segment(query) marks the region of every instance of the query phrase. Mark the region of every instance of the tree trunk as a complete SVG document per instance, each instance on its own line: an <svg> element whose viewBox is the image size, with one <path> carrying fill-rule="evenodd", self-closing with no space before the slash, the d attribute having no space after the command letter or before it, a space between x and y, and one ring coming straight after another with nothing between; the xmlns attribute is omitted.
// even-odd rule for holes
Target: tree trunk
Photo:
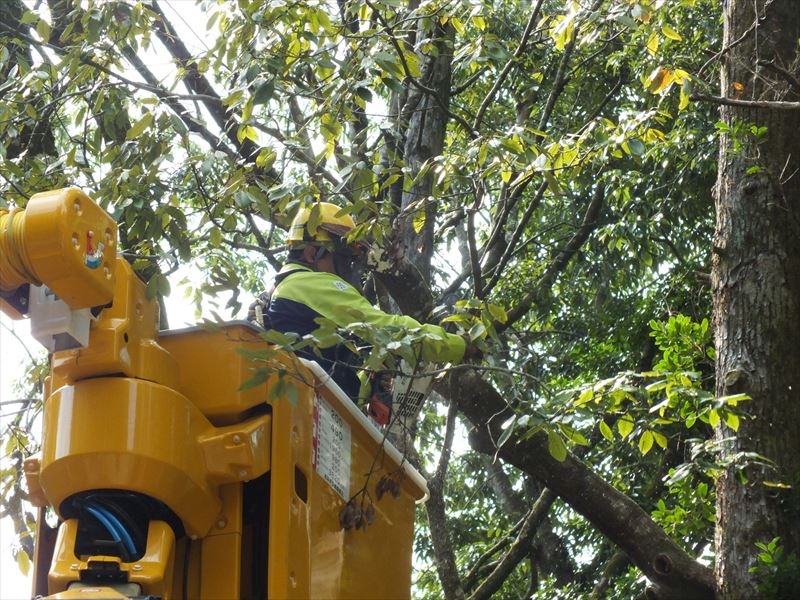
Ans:
<svg viewBox="0 0 800 600"><path fill-rule="evenodd" d="M765 570L750 571L758 562L756 542L766 543L779 535L785 556L800 549L800 516L797 511L797 485L800 472L800 218L800 112L723 106L722 119L732 130L721 138L717 192L717 227L712 255L718 396L746 392L753 400L741 406L749 415L735 432L722 423L715 432L727 459L732 461L717 482L716 581L720 598L757 598ZM727 0L723 47L729 49L722 64L722 95L757 101L773 100L796 101L800 98L798 42L800 35L800 14L796 0ZM747 453L759 453L775 465L752 461ZM793 490L769 486L764 482L795 484Z"/></svg>

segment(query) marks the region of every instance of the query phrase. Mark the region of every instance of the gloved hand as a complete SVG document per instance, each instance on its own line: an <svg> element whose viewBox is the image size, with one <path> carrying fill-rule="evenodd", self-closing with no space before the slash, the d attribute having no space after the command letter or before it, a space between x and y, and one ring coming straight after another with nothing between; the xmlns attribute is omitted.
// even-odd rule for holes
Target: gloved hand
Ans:
<svg viewBox="0 0 800 600"><path fill-rule="evenodd" d="M387 426L391 419L392 406L393 402L392 398L393 378L391 373L383 371L372 374L370 378L372 387L370 399L367 408L367 414L381 426Z"/></svg>
<svg viewBox="0 0 800 600"><path fill-rule="evenodd" d="M254 322L267 330L269 327L267 312L272 295L271 291L266 291L261 293L249 307L248 309L247 320Z"/></svg>

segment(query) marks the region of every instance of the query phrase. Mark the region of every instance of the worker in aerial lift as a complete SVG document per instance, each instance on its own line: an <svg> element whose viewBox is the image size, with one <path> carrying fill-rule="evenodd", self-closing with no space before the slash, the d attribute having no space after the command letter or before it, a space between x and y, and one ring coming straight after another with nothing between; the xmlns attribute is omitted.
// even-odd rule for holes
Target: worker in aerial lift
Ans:
<svg viewBox="0 0 800 600"><path fill-rule="evenodd" d="M315 331L319 326L314 320L320 316L330 320L340 327L346 327L354 319L336 307L349 307L358 311L359 320L376 327L398 326L408 328L421 328L426 332L436 334L441 340L423 339L420 357L425 361L458 363L465 356L466 340L435 325L421 324L411 317L386 313L372 306L359 290L361 271L365 263L364 248L360 243L347 241L347 235L356 225L351 215L339 215L341 207L322 201L315 206L302 208L292 222L288 236L288 258L275 279L274 289L261 295L251 307L248 317L264 326L284 333L294 332L302 337ZM360 384L355 366L359 360L344 344L320 350L321 357L307 350L298 351L298 355L318 362L351 399L358 399ZM368 407L369 413L378 423L388 424L391 406L388 393L373 394ZM314 210L319 211L313 218L319 222L313 232L309 224ZM384 389L387 383L382 381L378 388Z"/></svg>

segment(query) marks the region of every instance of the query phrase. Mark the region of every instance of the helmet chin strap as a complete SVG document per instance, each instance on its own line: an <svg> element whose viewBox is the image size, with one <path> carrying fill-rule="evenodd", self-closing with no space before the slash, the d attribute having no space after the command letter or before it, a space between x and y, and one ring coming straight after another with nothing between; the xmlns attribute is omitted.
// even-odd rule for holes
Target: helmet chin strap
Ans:
<svg viewBox="0 0 800 600"><path fill-rule="evenodd" d="M322 246L317 246L313 262L313 267L314 271L319 271L318 262L322 259L328 254L328 250Z"/></svg>

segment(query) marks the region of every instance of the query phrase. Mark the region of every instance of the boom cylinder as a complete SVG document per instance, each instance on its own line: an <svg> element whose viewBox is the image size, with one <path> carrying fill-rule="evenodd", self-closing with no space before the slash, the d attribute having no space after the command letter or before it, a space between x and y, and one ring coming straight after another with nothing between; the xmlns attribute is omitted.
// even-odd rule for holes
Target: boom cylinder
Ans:
<svg viewBox="0 0 800 600"><path fill-rule="evenodd" d="M23 233L25 226L25 211L16 207L11 209L0 209L0 291L9 292L28 282L37 285L41 283L35 275L34 268L30 263L25 246L25 237Z"/></svg>

